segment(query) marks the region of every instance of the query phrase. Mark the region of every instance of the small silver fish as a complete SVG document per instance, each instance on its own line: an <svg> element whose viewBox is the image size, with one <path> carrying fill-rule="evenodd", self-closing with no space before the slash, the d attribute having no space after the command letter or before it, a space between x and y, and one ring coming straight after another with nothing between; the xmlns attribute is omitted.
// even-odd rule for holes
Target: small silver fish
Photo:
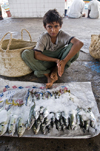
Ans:
<svg viewBox="0 0 100 151"><path fill-rule="evenodd" d="M35 121L34 112L35 104L34 102L34 105L31 107L28 120L26 126L28 130L31 129L31 128L33 125Z"/></svg>
<svg viewBox="0 0 100 151"><path fill-rule="evenodd" d="M35 135L36 134L39 132L41 123L39 119L37 119L34 124L32 128Z"/></svg>
<svg viewBox="0 0 100 151"><path fill-rule="evenodd" d="M43 113L44 108L45 107L41 106L40 107L39 113Z"/></svg>
<svg viewBox="0 0 100 151"><path fill-rule="evenodd" d="M1 116L4 115L5 115L6 118L2 120L5 120L1 122L0 125L0 136L2 136L7 130L9 118L12 110L12 108L9 109L8 112L4 109L2 108L0 112Z"/></svg>
<svg viewBox="0 0 100 151"><path fill-rule="evenodd" d="M50 113L51 117L51 126L53 129L55 122L55 114L54 113Z"/></svg>
<svg viewBox="0 0 100 151"><path fill-rule="evenodd" d="M58 112L56 114L55 112L55 117L58 121L60 119L61 113L62 112Z"/></svg>
<svg viewBox="0 0 100 151"><path fill-rule="evenodd" d="M90 126L93 128L97 129L96 126L96 119L92 111L90 111Z"/></svg>
<svg viewBox="0 0 100 151"><path fill-rule="evenodd" d="M10 118L8 126L8 131L9 135L13 136L14 132L15 134L15 129L16 125L17 117L16 117L12 115Z"/></svg>
<svg viewBox="0 0 100 151"><path fill-rule="evenodd" d="M60 119L61 130L63 130L63 132L66 128L66 127L63 120L62 115Z"/></svg>
<svg viewBox="0 0 100 151"><path fill-rule="evenodd" d="M59 132L61 129L60 121L56 119L55 118L55 122L56 128Z"/></svg>
<svg viewBox="0 0 100 151"><path fill-rule="evenodd" d="M80 116L77 112L76 117L76 121L77 125L80 125L81 124L80 117Z"/></svg>
<svg viewBox="0 0 100 151"><path fill-rule="evenodd" d="M69 122L68 124L68 118L64 111L62 111L61 115L65 126L68 127Z"/></svg>
<svg viewBox="0 0 100 151"><path fill-rule="evenodd" d="M55 114L55 120L56 128L59 132L61 129L60 120L61 114L62 113L58 112Z"/></svg>
<svg viewBox="0 0 100 151"><path fill-rule="evenodd" d="M42 112L39 116L39 119L42 124L44 120L44 118Z"/></svg>
<svg viewBox="0 0 100 151"><path fill-rule="evenodd" d="M89 131L90 124L90 120L86 120L88 121L84 121L84 127L86 131Z"/></svg>
<svg viewBox="0 0 100 151"><path fill-rule="evenodd" d="M51 127L50 123L49 125L46 126L47 132L48 133L50 133Z"/></svg>
<svg viewBox="0 0 100 151"><path fill-rule="evenodd" d="M18 135L20 138L24 133L26 129L26 125L27 124L23 123L23 121L22 117L19 117L17 123L18 121L17 125L17 129Z"/></svg>
<svg viewBox="0 0 100 151"><path fill-rule="evenodd" d="M73 113L72 112L69 116L70 119L69 120L70 123L69 124L71 129L74 130L76 127L76 115Z"/></svg>
<svg viewBox="0 0 100 151"><path fill-rule="evenodd" d="M7 129L8 121L4 121L6 122L1 122L0 125L0 136L1 136L5 133Z"/></svg>
<svg viewBox="0 0 100 151"><path fill-rule="evenodd" d="M46 127L45 123L43 123L40 125L40 129L43 135L44 134L46 133Z"/></svg>
<svg viewBox="0 0 100 151"><path fill-rule="evenodd" d="M49 114L48 110L45 108L43 111L43 116L44 118L48 116Z"/></svg>
<svg viewBox="0 0 100 151"><path fill-rule="evenodd" d="M84 121L82 115L79 115L80 119L80 127L84 127Z"/></svg>

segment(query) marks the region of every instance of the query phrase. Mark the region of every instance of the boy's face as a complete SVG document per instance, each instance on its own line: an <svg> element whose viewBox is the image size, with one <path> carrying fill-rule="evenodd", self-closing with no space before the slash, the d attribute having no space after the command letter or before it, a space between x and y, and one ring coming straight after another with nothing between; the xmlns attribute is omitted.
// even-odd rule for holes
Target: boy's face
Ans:
<svg viewBox="0 0 100 151"><path fill-rule="evenodd" d="M55 22L51 23L47 23L45 28L50 36L52 37L50 38L56 37L61 27L59 23L58 22Z"/></svg>

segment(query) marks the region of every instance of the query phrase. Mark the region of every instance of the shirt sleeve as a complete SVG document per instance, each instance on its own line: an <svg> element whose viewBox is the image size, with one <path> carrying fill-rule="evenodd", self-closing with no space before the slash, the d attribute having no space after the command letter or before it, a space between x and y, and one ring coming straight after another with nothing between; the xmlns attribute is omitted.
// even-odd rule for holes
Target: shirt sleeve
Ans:
<svg viewBox="0 0 100 151"><path fill-rule="evenodd" d="M62 43L67 44L69 44L69 42L72 36L71 36L65 32L63 31L61 31L60 36Z"/></svg>
<svg viewBox="0 0 100 151"><path fill-rule="evenodd" d="M43 33L39 38L36 45L34 49L38 50L42 52L43 52L46 46L46 43L47 39L45 34Z"/></svg>

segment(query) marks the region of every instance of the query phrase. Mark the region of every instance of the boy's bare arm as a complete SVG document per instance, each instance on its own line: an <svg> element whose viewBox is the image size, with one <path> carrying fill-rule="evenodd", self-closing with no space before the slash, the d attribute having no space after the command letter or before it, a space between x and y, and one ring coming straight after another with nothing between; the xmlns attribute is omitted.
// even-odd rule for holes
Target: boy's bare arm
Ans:
<svg viewBox="0 0 100 151"><path fill-rule="evenodd" d="M71 41L71 42L73 45L70 51L66 57L64 59L65 64L74 56L75 56L78 51L79 53L79 51L83 45L83 43L79 40L75 38L74 37Z"/></svg>
<svg viewBox="0 0 100 151"><path fill-rule="evenodd" d="M66 64L72 57L76 55L79 50L80 50L83 45L83 43L77 39L75 38L74 37L71 41L71 42L73 45L70 51L66 57L64 59L57 63L58 69L58 75L61 77L64 72L64 69Z"/></svg>
<svg viewBox="0 0 100 151"><path fill-rule="evenodd" d="M43 61L47 61L54 62L58 63L59 61L59 59L46 56L47 55L41 54L43 53L39 51L35 51L34 53L35 57L35 59Z"/></svg>

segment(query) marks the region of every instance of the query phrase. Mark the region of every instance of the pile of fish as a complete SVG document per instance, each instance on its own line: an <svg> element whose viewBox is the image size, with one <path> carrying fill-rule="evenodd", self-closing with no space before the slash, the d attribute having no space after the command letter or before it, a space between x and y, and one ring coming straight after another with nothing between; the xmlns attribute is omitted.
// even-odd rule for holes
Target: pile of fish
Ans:
<svg viewBox="0 0 100 151"><path fill-rule="evenodd" d="M56 99L58 98L63 94L68 92L69 94L70 92L66 87L63 89L61 89L57 91L53 91L51 92L49 91L43 92L29 91L29 95L27 101L27 103L20 106L13 105L16 103L9 104L8 102L10 101L6 101L6 104L7 106L4 105L0 110L0 136L5 135L3 134L8 133L10 137L17 133L18 137L21 137L24 133L27 129L28 130L32 129L33 133L33 135L40 134L42 134L41 133L46 135L51 132L51 131L56 129L58 132L62 131L62 132L74 130L74 132L77 128L81 129L85 134L86 130L88 133L91 127L92 128L96 131L97 130L96 119L93 113L91 108L85 109L78 107L75 109L67 111L65 110L60 110L56 112L48 110L48 108L41 105L38 107L35 102L41 99L47 99L52 97L53 100L53 98Z"/></svg>
<svg viewBox="0 0 100 151"><path fill-rule="evenodd" d="M96 130L96 119L94 115L91 110L92 109L88 109L87 111L83 109L77 109L77 112L73 110L67 115L66 115L65 111L55 113L53 112L48 112L47 108L44 108L42 105L39 110L35 110L35 102L31 107L28 116L28 118L26 118L26 121L23 119L24 113L23 116L19 115L15 115L11 113L12 111L11 107L8 111L3 109L0 110L0 117L4 119L5 118L5 120L1 122L0 123L0 136L4 135L7 131L9 134L9 135L13 136L15 132L15 130L20 138L23 134L24 134L25 130L29 130L32 129L33 131L33 135L41 132L42 134L46 134L50 132L54 127L59 131L74 130L78 128L76 127L79 127L84 131L82 132L89 131L90 126ZM1 116L1 115L5 117L1 117ZM88 116L85 115L89 114L88 115Z"/></svg>
<svg viewBox="0 0 100 151"><path fill-rule="evenodd" d="M35 89L30 90L29 93L31 93L32 97L32 101L36 101L42 99L47 99L52 98L57 99L58 98L63 94L68 93L66 92L70 93L70 89L69 91L68 88L64 86L65 87L62 87L58 90L53 91L47 90L49 91L45 90L47 91L38 91Z"/></svg>
<svg viewBox="0 0 100 151"><path fill-rule="evenodd" d="M91 127L95 129L96 131L96 119L93 113L90 108L87 111L81 108L77 108L76 112L75 110L71 111L70 112L67 116L65 112L65 111L55 113L53 112L48 112L48 110L42 106L40 108L39 112L34 112L34 106L32 106L30 112L29 120L28 121L27 125L27 129L30 129L32 127L34 134L37 134L40 130L42 134L46 134L48 133L55 127L58 131L73 130L77 129L77 127L79 127L83 130L84 134L86 130L87 131L89 132L89 128Z"/></svg>

